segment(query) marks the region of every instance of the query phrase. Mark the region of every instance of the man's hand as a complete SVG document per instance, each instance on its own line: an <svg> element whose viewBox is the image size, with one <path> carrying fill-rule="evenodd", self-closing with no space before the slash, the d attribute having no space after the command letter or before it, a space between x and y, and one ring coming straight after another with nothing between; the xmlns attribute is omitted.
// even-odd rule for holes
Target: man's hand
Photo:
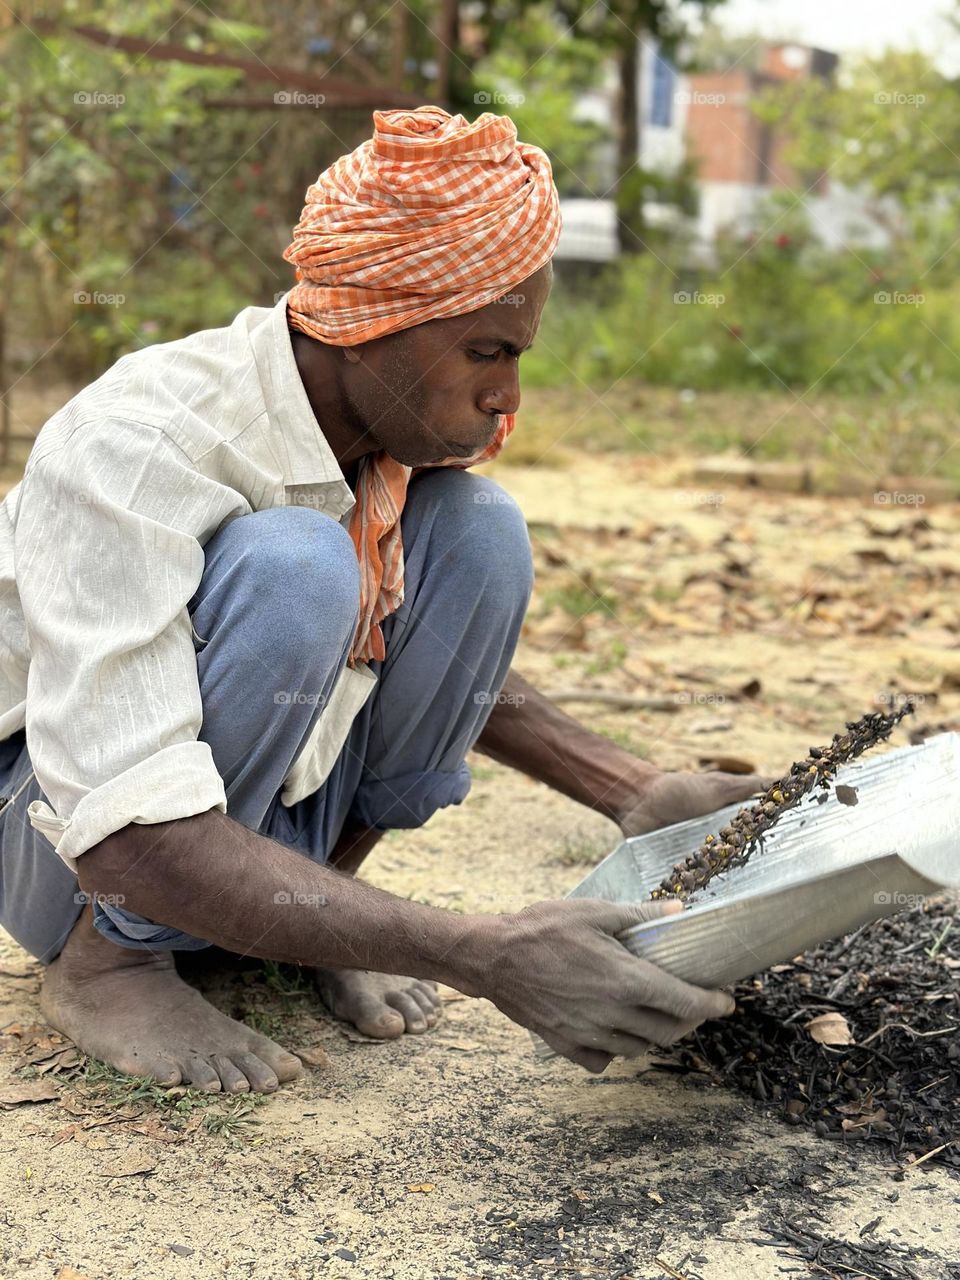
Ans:
<svg viewBox="0 0 960 1280"><path fill-rule="evenodd" d="M519 770L612 819L626 836L638 835L657 828L702 815L732 803L747 800L755 792L770 786L775 779L753 774L666 772L585 728L542 695L514 671L510 672L502 690L511 696L496 701L476 745L479 750L502 763Z"/></svg>
<svg viewBox="0 0 960 1280"><path fill-rule="evenodd" d="M627 797L616 819L624 836L634 836L712 812L729 804L746 801L757 792L767 789L776 780L757 774L733 774L721 772L695 773L682 771L661 773L653 777L642 774L634 798Z"/></svg>
<svg viewBox="0 0 960 1280"><path fill-rule="evenodd" d="M465 916L397 897L310 860L214 809L202 814L158 824L129 824L82 855L82 887L89 892L123 893L127 909L237 953L321 968L363 969L439 980L470 995L490 998L509 1018L537 1033L557 1052L592 1071L601 1072L614 1055L637 1056L650 1044L667 1046L706 1019L732 1012L732 998L684 983L627 951L616 936L634 925L682 909L676 900L623 906L588 900L545 901L514 914Z"/></svg>
<svg viewBox="0 0 960 1280"><path fill-rule="evenodd" d="M511 1020L537 1033L554 1051L594 1073L602 1072L614 1056L638 1057L653 1044L664 1047L683 1037L706 1019L726 1016L736 1007L732 997L721 991L711 991L687 984L646 961L630 954L616 936L634 925L683 910L676 900L622 906L587 899L542 902L500 919L505 929L492 945L483 977L471 994L486 996Z"/></svg>

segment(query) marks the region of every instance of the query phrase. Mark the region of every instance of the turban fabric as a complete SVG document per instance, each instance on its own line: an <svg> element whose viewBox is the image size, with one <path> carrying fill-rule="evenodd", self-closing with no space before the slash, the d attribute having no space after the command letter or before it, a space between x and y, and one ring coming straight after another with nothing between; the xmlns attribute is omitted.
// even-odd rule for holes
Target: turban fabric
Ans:
<svg viewBox="0 0 960 1280"><path fill-rule="evenodd" d="M353 346L429 321L479 310L506 294L551 260L560 232L559 203L549 160L539 148L518 142L512 120L485 112L473 124L434 105L374 113L374 136L325 170L308 190L306 205L283 257L296 267L296 283L287 296L288 325L317 340L335 346ZM382 660L386 653L380 625L403 601L403 550L399 523L412 470L381 452L361 459L350 531L360 562L360 619L350 661ZM445 459L439 464L466 467L496 456L514 425L514 415L501 415L492 444L470 457Z"/></svg>

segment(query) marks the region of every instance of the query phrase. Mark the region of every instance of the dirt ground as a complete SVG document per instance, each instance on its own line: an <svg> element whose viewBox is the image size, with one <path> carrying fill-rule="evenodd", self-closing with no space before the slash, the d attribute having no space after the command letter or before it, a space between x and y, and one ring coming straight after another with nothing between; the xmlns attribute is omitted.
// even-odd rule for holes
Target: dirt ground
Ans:
<svg viewBox="0 0 960 1280"><path fill-rule="evenodd" d="M151 1280L215 1276L431 1278L539 1276L780 1280L785 1275L960 1277L960 1180L932 1161L903 1172L873 1149L818 1140L736 1094L644 1064L615 1064L601 1078L534 1057L528 1037L489 1005L449 994L443 1021L433 1033L388 1044L365 1043L327 1019L307 985L249 962L194 969L194 978L227 1013L245 1017L315 1062L299 1081L254 1106L242 1099L196 1107L188 1095L137 1095L53 1056L63 1046L35 1044L33 1070L17 1070L37 1018L38 971L9 939L0 941L0 1093L30 1077L51 1083L49 1100L0 1111L0 1275L35 1280L141 1276ZM605 692L658 700L661 710L569 699L571 712L667 768L719 759L776 772L854 717L906 691L922 699L913 726L960 726L960 519L954 509L696 488L665 464L598 456L561 469L494 467L494 473L523 504L534 542L539 582L517 666L547 690L566 696ZM382 841L365 874L388 890L460 911L502 911L566 892L620 839L613 824L478 756L473 791L464 806L443 811L421 832L392 834ZM889 1253L871 1270L829 1270L773 1243L783 1223L810 1224L823 1236L910 1246L909 1272Z"/></svg>

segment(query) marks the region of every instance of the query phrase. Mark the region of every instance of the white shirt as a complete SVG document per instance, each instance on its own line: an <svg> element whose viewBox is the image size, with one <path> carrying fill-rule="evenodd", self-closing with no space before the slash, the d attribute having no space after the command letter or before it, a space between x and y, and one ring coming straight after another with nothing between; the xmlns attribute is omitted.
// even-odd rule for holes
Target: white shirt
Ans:
<svg viewBox="0 0 960 1280"><path fill-rule="evenodd" d="M345 524L355 499L310 407L293 355L283 296L273 308L247 307L227 326L128 354L45 423L31 450L23 478L0 503L0 741L24 726L33 770L49 803L33 802L28 817L76 874L78 856L130 822L156 823L227 807L224 785L207 744L198 740L202 711L194 636L187 604L197 591L204 568L203 545L227 522L253 511L304 503ZM280 800L288 806L313 793L327 777L353 721L377 680L368 667L346 668L285 781Z"/></svg>

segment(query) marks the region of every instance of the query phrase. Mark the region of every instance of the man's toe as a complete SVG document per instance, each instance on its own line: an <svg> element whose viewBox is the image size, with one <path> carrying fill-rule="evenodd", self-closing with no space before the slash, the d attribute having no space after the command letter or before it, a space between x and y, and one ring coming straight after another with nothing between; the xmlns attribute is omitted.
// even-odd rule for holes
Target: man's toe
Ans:
<svg viewBox="0 0 960 1280"><path fill-rule="evenodd" d="M359 1000L354 1011L346 1015L361 1034L380 1039L393 1039L403 1035L406 1028L405 1019L401 1012L385 1003L382 999L369 998Z"/></svg>
<svg viewBox="0 0 960 1280"><path fill-rule="evenodd" d="M251 1090L259 1092L271 1092L279 1088L279 1080L273 1069L258 1056L250 1052L239 1052L232 1055L233 1061L248 1083Z"/></svg>
<svg viewBox="0 0 960 1280"><path fill-rule="evenodd" d="M209 1061L197 1053L186 1053L181 1063L181 1071L184 1083L200 1091L218 1092L222 1091L221 1077Z"/></svg>
<svg viewBox="0 0 960 1280"><path fill-rule="evenodd" d="M411 988L409 993L421 1009L426 1019L427 1027L433 1027L437 1022L441 1014L441 1010L438 1003L431 998L431 994L419 985L415 985Z"/></svg>
<svg viewBox="0 0 960 1280"><path fill-rule="evenodd" d="M248 1044L248 1053L255 1056L276 1078L279 1083L285 1083L294 1079L303 1072L303 1064L300 1058L290 1053L274 1042L257 1034ZM234 1061L238 1061L237 1055L233 1054ZM251 1087L257 1088L251 1080Z"/></svg>
<svg viewBox="0 0 960 1280"><path fill-rule="evenodd" d="M228 1058L221 1054L213 1054L210 1061L220 1076L223 1091L229 1093L248 1092L251 1086L245 1074Z"/></svg>
<svg viewBox="0 0 960 1280"><path fill-rule="evenodd" d="M412 994L404 991L397 991L389 994L386 998L390 1005L402 1015L405 1023L405 1028L408 1033L419 1034L427 1030L427 1019L424 1011Z"/></svg>
<svg viewBox="0 0 960 1280"><path fill-rule="evenodd" d="M118 1057L114 1064L118 1070L125 1074L135 1077L143 1077L154 1081L162 1087L171 1087L181 1084L183 1078L180 1069L173 1061L159 1056L153 1057L141 1056L135 1051L125 1057Z"/></svg>

